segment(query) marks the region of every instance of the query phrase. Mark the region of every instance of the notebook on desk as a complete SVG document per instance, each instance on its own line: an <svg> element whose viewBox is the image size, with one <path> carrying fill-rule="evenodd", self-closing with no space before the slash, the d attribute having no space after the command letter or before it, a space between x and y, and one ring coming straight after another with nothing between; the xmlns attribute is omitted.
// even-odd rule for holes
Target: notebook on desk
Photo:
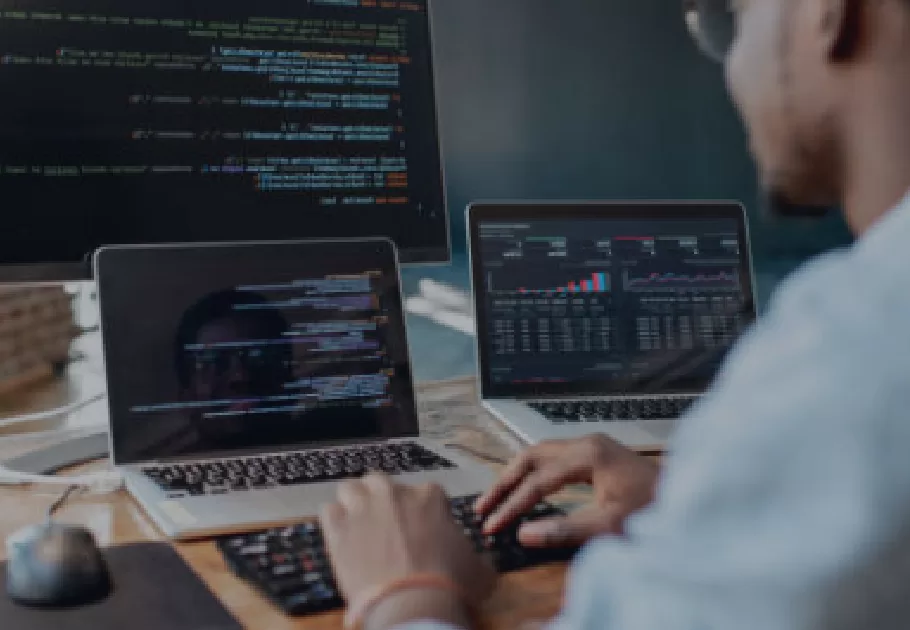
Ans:
<svg viewBox="0 0 910 630"><path fill-rule="evenodd" d="M663 450L679 416L707 389L730 347L755 318L752 265L745 213L740 204L699 202L633 203L493 203L472 205L468 210L471 262L482 405L529 443L601 432L639 451Z"/></svg>
<svg viewBox="0 0 910 630"><path fill-rule="evenodd" d="M438 483L454 497L486 490L493 477L486 468L419 435L402 305L396 251L388 239L368 240L118 247L101 249L95 257L111 419L111 451L114 464L124 473L128 489L166 535L185 539L271 527L317 516L323 504L334 499L340 482L375 470L391 474L404 483Z"/></svg>

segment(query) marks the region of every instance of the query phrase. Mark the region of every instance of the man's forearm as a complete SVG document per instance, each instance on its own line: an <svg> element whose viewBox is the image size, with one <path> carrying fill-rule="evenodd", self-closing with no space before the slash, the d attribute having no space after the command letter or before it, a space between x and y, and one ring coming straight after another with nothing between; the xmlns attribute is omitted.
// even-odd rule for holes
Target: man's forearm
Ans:
<svg viewBox="0 0 910 630"><path fill-rule="evenodd" d="M445 625L470 630L473 626L471 619L463 603L454 594L436 589L415 589L398 593L382 600L369 612L364 621L364 630L390 630L399 625L417 621L435 621Z"/></svg>

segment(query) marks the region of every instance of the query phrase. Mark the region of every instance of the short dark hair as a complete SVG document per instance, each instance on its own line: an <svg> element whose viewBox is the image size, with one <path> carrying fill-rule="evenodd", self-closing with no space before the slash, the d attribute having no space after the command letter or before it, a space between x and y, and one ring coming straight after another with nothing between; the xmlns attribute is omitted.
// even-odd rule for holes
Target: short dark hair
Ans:
<svg viewBox="0 0 910 630"><path fill-rule="evenodd" d="M183 314L179 322L173 350L178 380L181 387L188 387L191 379L191 370L186 351L187 347L197 342L199 333L206 325L221 319L240 316L254 322L263 332L263 338L279 338L287 329L287 322L277 309L258 309L246 311L238 311L237 306L267 304L269 300L254 292L239 291L231 289L210 294L193 305Z"/></svg>

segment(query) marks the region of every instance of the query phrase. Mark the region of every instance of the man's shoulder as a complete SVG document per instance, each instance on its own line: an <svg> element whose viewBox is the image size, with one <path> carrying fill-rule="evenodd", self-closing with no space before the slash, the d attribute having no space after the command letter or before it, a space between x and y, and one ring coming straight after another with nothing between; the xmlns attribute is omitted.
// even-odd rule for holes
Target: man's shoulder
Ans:
<svg viewBox="0 0 910 630"><path fill-rule="evenodd" d="M854 342L867 347L883 344L890 350L905 345L910 352L910 337L899 333L910 319L910 294L906 277L910 269L910 234L908 241L899 248L888 239L862 240L850 247L828 253L814 259L795 272L779 286L772 299L767 319L770 328L807 327L837 338L818 339L822 343L831 343L846 351L845 343Z"/></svg>
<svg viewBox="0 0 910 630"><path fill-rule="evenodd" d="M861 243L852 247L825 254L808 263L780 285L768 310L731 354L714 387L713 407L727 415L746 406L769 427L777 422L788 424L793 417L802 416L799 426L804 430L817 423L835 424L838 417L850 425L847 415L873 422L873 416L890 423L898 399L910 406L910 391L905 384L910 371L910 336L902 333L910 317L910 291L897 289L906 282L889 260L869 255Z"/></svg>

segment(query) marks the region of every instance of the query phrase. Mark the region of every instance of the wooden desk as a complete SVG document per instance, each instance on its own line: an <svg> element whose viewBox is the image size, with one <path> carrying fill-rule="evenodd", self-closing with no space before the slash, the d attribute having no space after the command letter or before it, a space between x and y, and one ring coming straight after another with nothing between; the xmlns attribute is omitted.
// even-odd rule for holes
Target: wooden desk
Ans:
<svg viewBox="0 0 910 630"><path fill-rule="evenodd" d="M494 427L495 420L481 413L474 402L473 382L467 380L419 387L422 428L429 437L462 445L497 459L508 458L514 445ZM176 544L177 550L223 603L245 627L254 630L324 629L341 627L341 615L337 613L294 619L284 615L228 571L213 543ZM565 566L549 566L501 577L497 590L486 606L483 621L491 629L516 629L522 622L550 618L558 611L564 586ZM72 498L58 513L58 520L89 526L103 546L163 540L151 522L125 492L107 496L82 495ZM47 507L60 495L57 489L42 487L0 488L0 538L4 539L17 529L43 520ZM68 402L73 383L62 381L48 386L44 392L29 391L22 395L23 406L33 406L35 399L53 400L59 404ZM0 459L10 456L9 445L0 440ZM3 405L4 411L16 408L15 401L5 399Z"/></svg>

